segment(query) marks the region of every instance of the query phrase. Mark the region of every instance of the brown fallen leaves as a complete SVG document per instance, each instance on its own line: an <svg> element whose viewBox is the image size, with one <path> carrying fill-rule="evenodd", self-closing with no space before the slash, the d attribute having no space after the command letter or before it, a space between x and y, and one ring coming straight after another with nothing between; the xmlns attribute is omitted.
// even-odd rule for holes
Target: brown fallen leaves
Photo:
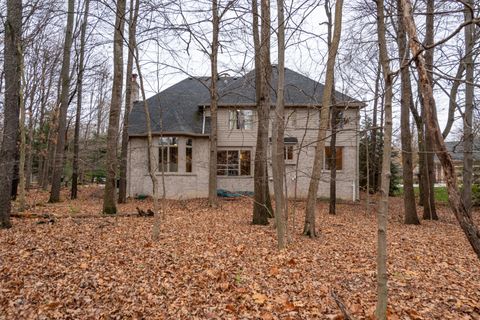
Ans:
<svg viewBox="0 0 480 320"><path fill-rule="evenodd" d="M371 319L375 304L375 271L376 225L374 214L366 215L363 204L339 204L337 217L328 215L326 203L319 203L320 238L313 240L300 236L303 217L303 203L298 203L295 231L290 230L291 242L287 250L279 253L276 249L276 232L270 227L251 226L251 199L223 200L218 210L208 209L206 200L168 201L166 219L162 224L161 239L157 242L151 242L152 219L131 216L101 217L101 190L95 187L83 187L80 192L80 199L56 204L46 204L47 194L33 191L29 196L31 208L25 214L52 214L56 219L54 224L37 224L35 218L25 219L15 217L13 229L0 231L0 319L62 319L333 319L343 318L330 293L334 289L355 319ZM421 226L406 226L401 223L401 199L392 199L389 232L389 319L480 319L480 265L460 229L446 208L440 208L440 222L423 221ZM149 201L132 201L119 207L121 214L136 213L136 207L149 208Z"/></svg>

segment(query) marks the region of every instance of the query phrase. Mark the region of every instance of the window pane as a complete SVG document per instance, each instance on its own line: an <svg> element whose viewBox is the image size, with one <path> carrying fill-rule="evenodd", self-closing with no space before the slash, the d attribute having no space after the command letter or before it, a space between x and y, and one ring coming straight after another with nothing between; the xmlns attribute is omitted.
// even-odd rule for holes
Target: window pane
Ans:
<svg viewBox="0 0 480 320"><path fill-rule="evenodd" d="M336 169L338 170L342 170L343 168L343 147L336 147ZM325 163L324 168L327 170L331 170L331 167L330 162L332 158L332 156L330 147L325 147Z"/></svg>
<svg viewBox="0 0 480 320"><path fill-rule="evenodd" d="M253 110L242 110L243 126L240 128L245 129L252 129L253 127Z"/></svg>
<svg viewBox="0 0 480 320"><path fill-rule="evenodd" d="M227 153L228 171L228 175L231 176L238 176L239 174L239 152L236 150L229 150Z"/></svg>
<svg viewBox="0 0 480 320"><path fill-rule="evenodd" d="M160 172L162 171L162 167L163 167L163 171L168 171L168 168L166 167L167 161L167 147L160 147L159 150L159 168Z"/></svg>
<svg viewBox="0 0 480 320"><path fill-rule="evenodd" d="M246 150L242 150L240 153L240 165L241 175L244 176L246 175L247 176L251 175L251 164L250 151Z"/></svg>
<svg viewBox="0 0 480 320"><path fill-rule="evenodd" d="M193 155L192 149L191 147L187 147L186 150L186 172L192 172L192 153Z"/></svg>
<svg viewBox="0 0 480 320"><path fill-rule="evenodd" d="M343 147L336 147L336 169L338 170L342 170L343 168Z"/></svg>
<svg viewBox="0 0 480 320"><path fill-rule="evenodd" d="M187 139L186 141L186 145L189 146L193 146L193 140L191 139Z"/></svg>
<svg viewBox="0 0 480 320"><path fill-rule="evenodd" d="M293 160L293 145L288 145L284 147L284 159L287 160Z"/></svg>
<svg viewBox="0 0 480 320"><path fill-rule="evenodd" d="M229 110L229 128L230 130L235 129L237 129L237 111L235 110Z"/></svg>
<svg viewBox="0 0 480 320"><path fill-rule="evenodd" d="M218 151L217 154L217 175L226 175L227 159L227 151Z"/></svg>
<svg viewBox="0 0 480 320"><path fill-rule="evenodd" d="M169 164L169 172L178 172L178 147L170 147L169 150L170 155Z"/></svg>

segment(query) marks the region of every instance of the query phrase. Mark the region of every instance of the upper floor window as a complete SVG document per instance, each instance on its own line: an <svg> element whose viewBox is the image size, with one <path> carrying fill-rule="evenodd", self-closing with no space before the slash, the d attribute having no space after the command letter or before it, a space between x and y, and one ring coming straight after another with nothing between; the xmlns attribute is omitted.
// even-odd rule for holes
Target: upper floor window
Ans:
<svg viewBox="0 0 480 320"><path fill-rule="evenodd" d="M159 170L166 172L178 172L178 139L175 137L161 137L159 143L160 143L159 152Z"/></svg>
<svg viewBox="0 0 480 320"><path fill-rule="evenodd" d="M230 130L237 129L248 130L253 129L253 110L247 109L237 109L235 110L229 110L229 128Z"/></svg>
<svg viewBox="0 0 480 320"><path fill-rule="evenodd" d="M338 145L335 149L335 151L336 157L335 155L336 170L342 170L343 168L343 147L338 147ZM331 170L331 165L332 155L331 148L329 147L325 147L324 169L329 170Z"/></svg>

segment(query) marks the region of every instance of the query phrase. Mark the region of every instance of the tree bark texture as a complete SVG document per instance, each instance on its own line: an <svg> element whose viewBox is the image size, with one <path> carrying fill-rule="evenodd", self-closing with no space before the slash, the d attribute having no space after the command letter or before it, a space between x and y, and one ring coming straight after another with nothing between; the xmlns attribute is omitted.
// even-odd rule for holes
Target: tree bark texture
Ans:
<svg viewBox="0 0 480 320"><path fill-rule="evenodd" d="M268 151L268 136L270 108L271 104L270 93L271 72L270 55L270 0L261 0L261 31L259 45L259 66L256 65L256 73L260 78L258 82L259 88L257 91L257 111L258 119L257 138L254 165L254 189L253 224L262 225L267 225L269 216L269 201L267 159Z"/></svg>
<svg viewBox="0 0 480 320"><path fill-rule="evenodd" d="M464 27L465 39L465 57L464 61L466 73L465 94L465 106L463 122L463 198L466 210L470 212L472 205L473 162L473 147L474 139L473 126L474 92L474 64L473 60L474 38L474 24L469 24ZM465 9L464 17L466 22L472 20L473 16L474 4L473 0L467 0L464 5Z"/></svg>
<svg viewBox="0 0 480 320"><path fill-rule="evenodd" d="M22 58L21 53L22 37L22 2L14 0L7 0L7 15L5 20L4 57L5 85L4 98L5 96L4 112L3 135L0 152L0 228L11 228L10 216L11 210L11 199L10 201L13 172L17 147L17 143L19 124L20 98L21 74L21 66Z"/></svg>
<svg viewBox="0 0 480 320"><path fill-rule="evenodd" d="M385 122L383 136L383 144L382 163L380 187L380 201L377 216L377 301L375 314L377 319L384 320L386 316L388 297L388 288L387 283L388 279L387 262L387 235L388 213L388 203L390 179L392 128L392 115L393 83L392 74L390 70L388 52L385 31L385 17L383 0L377 0L377 28L379 47L379 57L382 67L385 89L384 108Z"/></svg>
<svg viewBox="0 0 480 320"><path fill-rule="evenodd" d="M273 123L272 138L272 167L273 183L275 199L275 221L277 232L278 249L283 250L286 246L286 223L285 216L286 194L284 188L285 165L284 150L285 114L284 94L285 82L285 35L284 4L283 0L277 0L278 30L278 67L277 98L275 112L275 118Z"/></svg>
<svg viewBox="0 0 480 320"><path fill-rule="evenodd" d="M63 173L64 150L65 146L66 126L67 114L69 102L70 76L70 61L72 42L72 36L74 20L74 12L75 8L74 4L74 0L68 0L67 24L63 52L63 58L61 72L61 84L60 107L58 121L58 129L56 137L56 143L54 156L52 160L53 164L52 182L49 203L60 202L60 197L61 181Z"/></svg>
<svg viewBox="0 0 480 320"><path fill-rule="evenodd" d="M416 210L415 197L413 183L413 158L411 141L412 137L410 130L410 104L412 100L411 93L411 82L409 70L407 62L409 58L405 28L402 19L398 19L397 35L397 39L399 51L399 61L401 69L401 133L402 155L403 178L404 220L404 224L420 224ZM397 6L398 14L401 15L400 0L397 0Z"/></svg>
<svg viewBox="0 0 480 320"><path fill-rule="evenodd" d="M109 117L109 124L107 133L106 178L103 206L103 213L108 214L116 214L117 210L116 205L116 184L117 162L117 143L119 128L119 122L122 99L123 77L123 44L124 34L125 12L125 0L117 0L116 16L114 38L114 46L113 57L114 71L112 87L112 93Z"/></svg>
<svg viewBox="0 0 480 320"><path fill-rule="evenodd" d="M328 125L329 113L329 107L331 103L331 98L334 81L334 69L336 56L341 36L343 0L337 0L335 6L334 31L331 46L328 53L326 76L322 100L322 106L320 112L320 123L317 137L317 141L311 178L308 191L304 227L303 234L310 237L316 237L315 219L316 217L316 205L319 183L321 176L324 160L324 154L326 133Z"/></svg>
<svg viewBox="0 0 480 320"><path fill-rule="evenodd" d="M424 211L424 219L438 220L435 204L435 198L434 185L435 181L434 164L434 151L432 139L432 133L427 125L425 127L425 162L427 170L426 171L427 174L426 179L425 188L428 188L428 198L425 196L425 200L429 199L429 207L430 211ZM434 0L427 0L426 24L425 45L428 46L434 44ZM425 60L428 70L428 76L433 89L433 77L434 49L431 48L425 51ZM420 96L420 102L423 109L425 103L424 99Z"/></svg>
<svg viewBox="0 0 480 320"><path fill-rule="evenodd" d="M134 101L133 102L132 90L138 90L132 87L137 85L133 78L133 62L136 45L136 30L139 8L139 0L131 0L130 3L129 28L127 64L126 69L126 80L125 101L124 118L122 132L121 152L120 159L120 167L119 190L118 203L126 203L127 193L127 168L128 144L129 138L128 133L129 117Z"/></svg>
<svg viewBox="0 0 480 320"><path fill-rule="evenodd" d="M423 96L425 103L426 122L432 133L432 139L436 152L436 154L439 159L443 169L446 181L449 198L450 207L453 212L466 236L478 258L480 259L480 231L474 223L470 214L466 208L461 197L457 184L457 180L456 171L449 153L445 145L438 123L433 90L428 76L425 58L420 54L422 47L418 39L416 27L412 14L412 7L410 0L401 0L402 6L403 17L409 39L409 45L414 58L421 87L421 95Z"/></svg>
<svg viewBox="0 0 480 320"><path fill-rule="evenodd" d="M76 199L77 197L78 186L79 164L79 151L80 129L80 123L82 108L83 80L85 65L84 57L85 55L86 30L88 17L90 0L85 0L85 4L83 20L81 28L80 42L79 55L79 62L77 80L77 104L75 120L74 145L74 152L72 168L73 169L72 176L71 195L71 199Z"/></svg>
<svg viewBox="0 0 480 320"><path fill-rule="evenodd" d="M217 60L218 56L219 34L219 19L218 4L217 0L212 0L212 50L210 54L211 70L210 97L211 130L210 135L210 147L209 170L209 190L208 195L209 201L209 205L214 208L218 207L217 190L217 124L217 115L218 93L217 87L218 71L218 65Z"/></svg>

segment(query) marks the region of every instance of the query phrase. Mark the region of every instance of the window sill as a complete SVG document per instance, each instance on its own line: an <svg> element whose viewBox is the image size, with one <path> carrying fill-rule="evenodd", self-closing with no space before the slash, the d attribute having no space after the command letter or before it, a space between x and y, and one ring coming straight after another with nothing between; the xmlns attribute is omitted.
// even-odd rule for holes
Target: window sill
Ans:
<svg viewBox="0 0 480 320"><path fill-rule="evenodd" d="M197 174L195 173L177 172L164 172L164 175L167 176L197 176ZM160 172L156 172L155 175L158 176L162 176L162 173ZM147 174L146 176L148 176Z"/></svg>
<svg viewBox="0 0 480 320"><path fill-rule="evenodd" d="M217 175L217 178L225 179L229 178L240 179L250 179L254 177L252 175L248 176L231 176L221 175Z"/></svg>

